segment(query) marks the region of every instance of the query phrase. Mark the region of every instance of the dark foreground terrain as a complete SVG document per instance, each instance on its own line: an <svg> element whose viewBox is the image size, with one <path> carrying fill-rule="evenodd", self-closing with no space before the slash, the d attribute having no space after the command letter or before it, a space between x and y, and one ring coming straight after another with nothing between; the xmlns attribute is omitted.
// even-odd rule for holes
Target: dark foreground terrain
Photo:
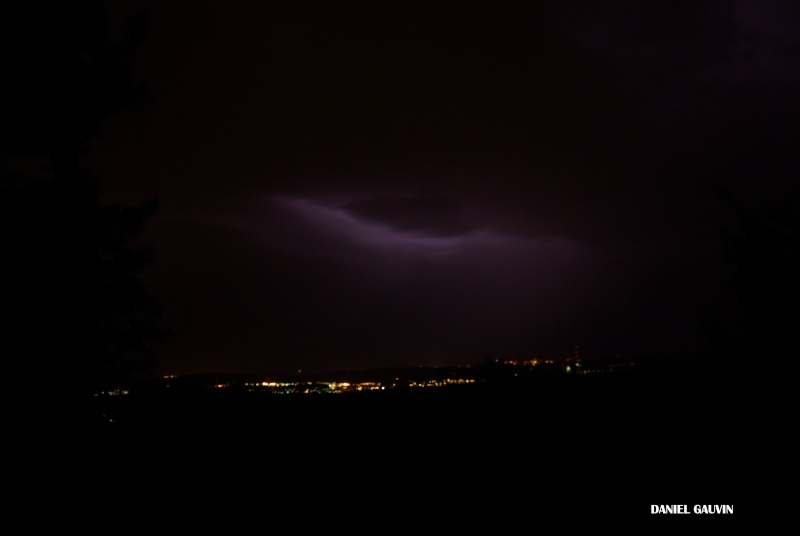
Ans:
<svg viewBox="0 0 800 536"><path fill-rule="evenodd" d="M682 371L504 380L464 386L318 395L268 395L233 389L170 392L158 390L93 400L88 409L92 417L39 443L54 470L47 477L65 482L83 481L93 508L110 502L123 508L132 495L144 514L189 507L188 517L231 515L231 520L292 519L301 525L325 520L361 524L367 520L410 529L428 521L443 531L482 526L497 533L518 532L518 524L554 516L567 527L579 521L656 522L648 510L651 504L734 504L747 473L745 442L752 417L731 374L714 370L690 375Z"/></svg>

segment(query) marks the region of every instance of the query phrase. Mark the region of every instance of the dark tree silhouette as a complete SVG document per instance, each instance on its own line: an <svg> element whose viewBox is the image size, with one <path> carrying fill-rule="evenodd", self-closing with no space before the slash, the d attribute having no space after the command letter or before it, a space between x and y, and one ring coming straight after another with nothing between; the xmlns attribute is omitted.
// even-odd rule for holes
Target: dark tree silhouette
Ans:
<svg viewBox="0 0 800 536"><path fill-rule="evenodd" d="M63 3L28 1L7 3L2 12L3 77L2 126L0 130L0 224L3 254L2 301L4 312L2 350L5 366L23 395L87 396L102 383L118 378L147 374L153 369L153 345L165 332L158 325L158 306L138 278L150 259L150 250L135 243L144 223L158 208L155 199L137 207L108 206L99 202L96 180L81 163L92 138L99 135L104 120L109 116L147 103L145 90L133 77L134 52L144 33L144 15L134 16L120 32L113 32L101 2L83 0Z"/></svg>
<svg viewBox="0 0 800 536"><path fill-rule="evenodd" d="M724 250L730 266L730 284L734 301L731 313L719 334L728 357L736 364L748 363L762 369L770 363L785 363L794 351L795 339L800 318L798 311L800 304L800 221L794 196L790 194L762 199L746 198L736 195L729 189L720 189L720 195L730 209L733 219L723 232Z"/></svg>

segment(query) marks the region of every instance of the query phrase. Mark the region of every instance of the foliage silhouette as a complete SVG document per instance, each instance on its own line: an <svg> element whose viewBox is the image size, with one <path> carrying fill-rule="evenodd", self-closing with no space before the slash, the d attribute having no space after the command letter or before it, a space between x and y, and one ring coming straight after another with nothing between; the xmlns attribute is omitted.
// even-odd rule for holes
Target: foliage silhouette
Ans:
<svg viewBox="0 0 800 536"><path fill-rule="evenodd" d="M2 35L5 89L10 90L3 102L3 125L0 131L0 224L3 252L2 300L5 311L3 349L6 366L18 375L15 382L25 392L39 385L38 394L88 396L105 382L153 372L153 345L168 333L159 324L159 307L138 278L151 258L151 250L135 242L146 220L157 211L157 199L132 207L111 206L100 203L96 181L82 163L92 139L100 135L103 121L113 114L147 105L147 92L133 77L135 50L144 35L144 14L135 15L116 33L100 3L86 0L66 3L15 2L4 8Z"/></svg>
<svg viewBox="0 0 800 536"><path fill-rule="evenodd" d="M735 194L731 189L719 188L719 194L731 211L732 221L723 231L722 236L724 251L731 269L729 280L734 302L726 323L717 331L725 353L734 364L748 363L764 365L769 362L783 362L790 354L798 322L798 305L800 301L800 221L794 196L787 194L777 198L770 196L763 199L745 198Z"/></svg>

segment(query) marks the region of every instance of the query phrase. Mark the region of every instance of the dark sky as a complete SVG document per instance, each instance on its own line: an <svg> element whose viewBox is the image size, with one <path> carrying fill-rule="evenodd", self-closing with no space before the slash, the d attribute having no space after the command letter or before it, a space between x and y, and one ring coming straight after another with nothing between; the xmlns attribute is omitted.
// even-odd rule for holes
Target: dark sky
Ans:
<svg viewBox="0 0 800 536"><path fill-rule="evenodd" d="M146 6L148 33L138 52L136 77L147 85L153 104L141 112L117 116L106 123L87 160L98 179L105 202L132 204L157 196L162 204L141 238L156 250L143 279L162 304L165 323L175 334L158 349L159 373L322 371L402 365L447 365L479 361L488 356L507 358L560 357L579 345L584 356L677 354L711 349L707 334L709 319L727 306L720 235L728 214L711 186L726 183L747 199L787 195L797 175L798 6L796 2L438 1L327 2L246 0L223 2L177 0L170 2L114 2L112 18Z"/></svg>

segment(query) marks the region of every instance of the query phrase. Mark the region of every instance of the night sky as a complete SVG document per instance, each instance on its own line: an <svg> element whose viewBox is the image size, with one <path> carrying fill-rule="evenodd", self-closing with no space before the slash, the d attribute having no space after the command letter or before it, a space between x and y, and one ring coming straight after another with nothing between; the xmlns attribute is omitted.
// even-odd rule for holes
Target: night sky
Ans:
<svg viewBox="0 0 800 536"><path fill-rule="evenodd" d="M790 1L597 2L593 1L424 1L332 2L244 0L226 1L109 2L112 22L146 7L147 33L137 53L136 78L146 84L152 103L143 110L114 116L104 123L86 158L106 203L138 204L156 196L161 204L140 237L155 253L142 278L163 308L163 322L174 334L157 348L159 374L207 372L261 373L316 372L393 366L466 364L487 358L562 357L578 345L583 356L687 355L714 351L709 329L731 307L720 235L731 216L717 192L721 184L748 200L783 198L797 193L798 3Z"/></svg>

